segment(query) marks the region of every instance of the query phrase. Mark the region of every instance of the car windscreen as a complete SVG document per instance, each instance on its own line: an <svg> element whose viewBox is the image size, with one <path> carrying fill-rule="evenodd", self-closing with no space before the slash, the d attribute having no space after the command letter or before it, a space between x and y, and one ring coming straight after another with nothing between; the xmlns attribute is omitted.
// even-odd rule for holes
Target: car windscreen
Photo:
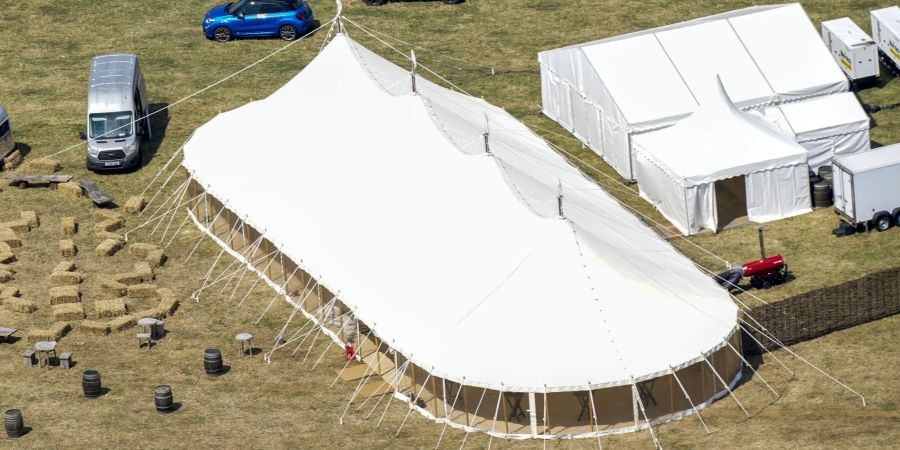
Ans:
<svg viewBox="0 0 900 450"><path fill-rule="evenodd" d="M132 116L132 112L116 112L114 113L104 113L90 114L89 118L90 126L90 137L95 139L106 138L121 138L131 136L133 131Z"/></svg>
<svg viewBox="0 0 900 450"><path fill-rule="evenodd" d="M228 5L225 10L227 14L235 14L240 11L243 6L247 3L248 3L248 0L239 0L239 1L228 4Z"/></svg>
<svg viewBox="0 0 900 450"><path fill-rule="evenodd" d="M0 138L4 137L10 130L9 120L4 120L0 125Z"/></svg>

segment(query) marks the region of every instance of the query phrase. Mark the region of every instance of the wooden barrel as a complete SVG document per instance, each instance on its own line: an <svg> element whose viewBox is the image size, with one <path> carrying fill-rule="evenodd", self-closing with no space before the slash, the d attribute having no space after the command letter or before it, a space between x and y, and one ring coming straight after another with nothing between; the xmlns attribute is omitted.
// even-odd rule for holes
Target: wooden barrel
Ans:
<svg viewBox="0 0 900 450"><path fill-rule="evenodd" d="M172 411L173 405L173 394L169 385L158 385L155 389L155 405L157 412L164 414Z"/></svg>
<svg viewBox="0 0 900 450"><path fill-rule="evenodd" d="M813 184L813 206L819 208L831 206L833 200L832 195L832 188L826 181L821 181Z"/></svg>
<svg viewBox="0 0 900 450"><path fill-rule="evenodd" d="M16 438L21 436L25 433L23 417L20 410L16 409L12 409L5 411L5 430L9 438Z"/></svg>
<svg viewBox="0 0 900 450"><path fill-rule="evenodd" d="M205 350L204 355L204 366L206 374L210 376L220 375L223 370L223 359L220 350L215 348Z"/></svg>
<svg viewBox="0 0 900 450"><path fill-rule="evenodd" d="M85 398L98 398L101 394L101 377L98 371L94 370L85 370L83 373L82 385Z"/></svg>

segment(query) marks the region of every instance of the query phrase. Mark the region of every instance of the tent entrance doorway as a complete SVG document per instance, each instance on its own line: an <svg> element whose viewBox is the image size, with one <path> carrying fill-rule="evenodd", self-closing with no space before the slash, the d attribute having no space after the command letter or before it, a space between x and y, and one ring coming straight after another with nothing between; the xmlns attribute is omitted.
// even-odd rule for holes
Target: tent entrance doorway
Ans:
<svg viewBox="0 0 900 450"><path fill-rule="evenodd" d="M717 215L718 231L740 226L749 222L747 208L746 188L744 175L720 180L715 182L715 192Z"/></svg>

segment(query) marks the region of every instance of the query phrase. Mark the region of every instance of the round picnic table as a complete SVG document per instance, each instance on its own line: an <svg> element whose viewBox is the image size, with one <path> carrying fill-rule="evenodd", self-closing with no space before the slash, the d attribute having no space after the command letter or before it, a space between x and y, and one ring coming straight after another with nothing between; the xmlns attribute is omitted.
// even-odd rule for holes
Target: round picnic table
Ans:
<svg viewBox="0 0 900 450"><path fill-rule="evenodd" d="M252 334L248 333L240 333L235 336L236 343L239 349L240 356L246 356L245 345L251 356L252 356Z"/></svg>
<svg viewBox="0 0 900 450"><path fill-rule="evenodd" d="M56 349L57 343L54 341L40 341L34 344L35 349L38 354L39 367L43 368L46 364L49 370L50 362L50 358L51 352L55 358L56 356L55 347Z"/></svg>
<svg viewBox="0 0 900 450"><path fill-rule="evenodd" d="M148 318L142 318L138 320L137 324L143 328L146 333L151 333L151 327L157 324L158 320L154 318Z"/></svg>

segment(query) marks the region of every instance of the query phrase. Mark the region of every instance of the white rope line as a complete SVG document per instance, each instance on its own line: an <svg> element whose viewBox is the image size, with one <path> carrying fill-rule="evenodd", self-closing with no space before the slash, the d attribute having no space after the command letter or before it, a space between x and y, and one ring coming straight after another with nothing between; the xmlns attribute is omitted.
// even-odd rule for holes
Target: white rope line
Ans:
<svg viewBox="0 0 900 450"><path fill-rule="evenodd" d="M487 390L487 388L484 388L482 394L476 407L476 409L473 413L473 421L478 418L478 411L479 411ZM461 444L460 449L464 448L467 438L470 432L467 429ZM470 426L477 428L473 422ZM546 395L544 404L546 405Z"/></svg>
<svg viewBox="0 0 900 450"><path fill-rule="evenodd" d="M257 326L259 323L277 299L281 296L280 292L276 291L276 294L270 302L255 323ZM293 277L299 269L297 266L292 273L285 282L282 286L282 290L284 290L290 282Z"/></svg>
<svg viewBox="0 0 900 450"><path fill-rule="evenodd" d="M334 18L295 40L279 48L260 59L227 76L164 107L138 118L127 124L110 131L105 134L109 134L124 128L132 126L137 123L161 112L170 109L179 104L203 93L248 70L289 48L295 44L314 34L318 30L331 24L335 20ZM70 150L87 144L86 140L70 146L49 155L43 157L41 160L50 158L66 152Z"/></svg>
<svg viewBox="0 0 900 450"><path fill-rule="evenodd" d="M143 227L148 225L152 222L157 220L165 216L160 216L130 230L125 233L124 237L127 243L129 234ZM198 196L184 202L180 205L179 205L174 208L179 208L189 203L197 198L203 194L198 194Z"/></svg>
<svg viewBox="0 0 900 450"><path fill-rule="evenodd" d="M404 377L411 363L408 359L404 364L402 372L395 367L395 372L389 380L385 380L392 389L395 383L396 383L398 390L403 377ZM384 420L394 397L396 397L392 394L388 394L386 395L382 394L369 414L370 416L385 397L387 397L388 401L385 408L382 413L376 427L380 427ZM377 389L373 391L373 395L377 394Z"/></svg>
<svg viewBox="0 0 900 450"><path fill-rule="evenodd" d="M258 284L262 279L262 276L258 276L250 288L245 294L241 300L235 307L241 307L244 302L249 296ZM265 273L274 260L273 258L270 258L268 262L265 267L259 273ZM277 248L274 252L278 252Z"/></svg>
<svg viewBox="0 0 900 450"><path fill-rule="evenodd" d="M161 246L165 239L174 220L177 215L177 213L180 208L173 208L170 218L164 230L160 239L159 243ZM180 202L188 192L187 186L186 184L181 193L177 198L176 202ZM182 222L182 227L187 218L187 214ZM163 222L159 222L160 225Z"/></svg>
<svg viewBox="0 0 900 450"><path fill-rule="evenodd" d="M654 431L650 421L648 417L642 400L640 396L639 390L637 388L636 384L632 383L632 389L633 395L636 401L640 408L641 413L643 414L645 423L647 424L647 428L656 447L656 448L661 450L663 448L660 443Z"/></svg>
<svg viewBox="0 0 900 450"><path fill-rule="evenodd" d="M702 359L710 368L717 379L721 382L735 402L745 414L748 418L752 416L749 413L744 407L736 396L733 392L731 388L718 373L713 366L705 356L701 354Z"/></svg>
<svg viewBox="0 0 900 450"><path fill-rule="evenodd" d="M498 400L495 409L491 430L489 434L488 450L491 448L492 442L494 435L501 402L503 399L503 383L501 383L501 390L498 391Z"/></svg>
<svg viewBox="0 0 900 450"><path fill-rule="evenodd" d="M190 218L189 215L185 214L185 216L181 223L175 231L172 236L170 240L165 244L164 248L168 249L169 247L177 237L183 228L188 222Z"/></svg>
<svg viewBox="0 0 900 450"><path fill-rule="evenodd" d="M230 303L233 299L242 282L244 277L249 270L249 265L243 265L241 274L230 295L226 303ZM262 243L263 239L263 235L261 235L249 246L250 250L248 251L246 250L242 253L248 256L247 257L251 256L257 252L259 247ZM225 288L227 288L228 284L223 287L223 293Z"/></svg>
<svg viewBox="0 0 900 450"><path fill-rule="evenodd" d="M454 400L451 405L449 409L445 409L445 421L437 443L435 447L436 450L440 448L440 445L449 423L451 420L450 416L456 411L455 407L461 393L464 388L463 384L459 384ZM444 387L445 398L446 396L446 387Z"/></svg>
<svg viewBox="0 0 900 450"><path fill-rule="evenodd" d="M176 189L170 197L171 205L178 205L187 190L188 180L187 180ZM154 227L151 231L149 235L153 236L165 220L165 218L178 209L181 206L173 206L162 214L161 213L162 220L158 221ZM169 203L168 199L166 203Z"/></svg>
<svg viewBox="0 0 900 450"><path fill-rule="evenodd" d="M187 179L175 189L166 199L150 216L142 225L144 225L157 218L160 211L164 209L171 201L173 197L181 191L181 189L185 187L190 180L191 179ZM144 207L146 208L141 211L146 211L148 207ZM166 213L170 211L171 210L166 210Z"/></svg>
<svg viewBox="0 0 900 450"><path fill-rule="evenodd" d="M421 395L425 388L428 382L431 378L431 372L427 372L427 375L416 394L415 399L409 399L410 406L405 416L397 430L394 437L398 437L409 416L413 410L412 405L417 405L417 403L421 397ZM434 368L431 369L434 370ZM412 381L415 382L415 380Z"/></svg>
<svg viewBox="0 0 900 450"><path fill-rule="evenodd" d="M329 386L329 388L332 388L340 378L349 366L354 360L362 361L363 357L359 354L362 350L362 340L358 340L359 347L357 354L354 355L354 357L347 360L344 366L338 373ZM372 328L370 328L364 339L367 340L372 332Z"/></svg>
<svg viewBox="0 0 900 450"><path fill-rule="evenodd" d="M314 370L323 359L326 354L331 347L330 345L326 345L323 351L319 357L310 369L310 372ZM337 317L343 322L344 317L352 313L349 311ZM339 333L342 333L342 329L339 329ZM352 361L352 358L347 361Z"/></svg>
<svg viewBox="0 0 900 450"><path fill-rule="evenodd" d="M373 368L367 365L362 377L360 378L356 388L353 393L344 410L339 418L339 424L344 424L343 420L353 402L361 390L364 381L369 377L369 373Z"/></svg>
<svg viewBox="0 0 900 450"><path fill-rule="evenodd" d="M155 175L139 195L140 196L144 196L150 188L159 178L163 173L181 152L182 152L185 145L193 136L195 132L192 132L182 143L171 156L159 171ZM157 192L162 189L162 185L157 191Z"/></svg>
<svg viewBox="0 0 900 450"><path fill-rule="evenodd" d="M775 397L776 398L780 398L780 396L772 387L757 371L744 357L741 353L737 351L731 343L726 341L728 346L741 360L754 374L754 378L758 377L762 382Z"/></svg>
<svg viewBox="0 0 900 450"><path fill-rule="evenodd" d="M692 411L696 415L706 431L709 435L710 431L699 410L693 402L684 386L681 382L672 366L669 366L670 373L675 379L680 388L688 402L691 406Z"/></svg>
<svg viewBox="0 0 900 450"><path fill-rule="evenodd" d="M179 166L175 166L172 170L150 200L139 213L137 217L141 217L150 207L163 190L168 184L174 176L178 171ZM157 208L151 216L155 215L164 205L165 203ZM188 176L188 180L192 179Z"/></svg>

